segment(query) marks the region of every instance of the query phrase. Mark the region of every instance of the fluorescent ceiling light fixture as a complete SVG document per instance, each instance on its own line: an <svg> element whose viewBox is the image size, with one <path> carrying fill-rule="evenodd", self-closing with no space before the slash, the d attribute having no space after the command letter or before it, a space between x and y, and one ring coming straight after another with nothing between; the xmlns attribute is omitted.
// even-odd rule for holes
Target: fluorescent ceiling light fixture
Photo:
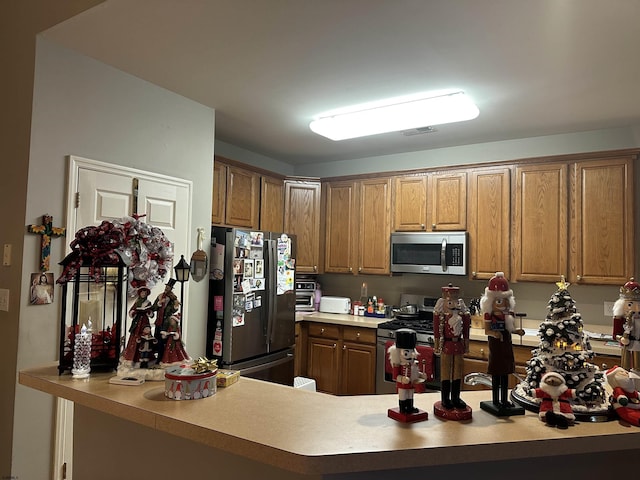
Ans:
<svg viewBox="0 0 640 480"><path fill-rule="evenodd" d="M443 124L469 120L476 118L479 114L478 108L463 91L448 91L417 94L368 103L324 113L310 123L309 127L313 132L333 140L341 140Z"/></svg>

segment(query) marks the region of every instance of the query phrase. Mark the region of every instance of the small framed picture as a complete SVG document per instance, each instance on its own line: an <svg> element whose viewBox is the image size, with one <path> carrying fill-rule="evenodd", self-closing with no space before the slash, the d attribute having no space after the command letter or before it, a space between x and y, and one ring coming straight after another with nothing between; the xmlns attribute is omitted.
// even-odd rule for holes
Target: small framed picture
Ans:
<svg viewBox="0 0 640 480"><path fill-rule="evenodd" d="M264 259L255 259L254 262L254 274L255 278L264 278Z"/></svg>
<svg viewBox="0 0 640 480"><path fill-rule="evenodd" d="M54 292L54 282L53 273L49 272L40 272L38 273L32 273L30 277L31 284L30 285L30 304L35 305L53 304Z"/></svg>

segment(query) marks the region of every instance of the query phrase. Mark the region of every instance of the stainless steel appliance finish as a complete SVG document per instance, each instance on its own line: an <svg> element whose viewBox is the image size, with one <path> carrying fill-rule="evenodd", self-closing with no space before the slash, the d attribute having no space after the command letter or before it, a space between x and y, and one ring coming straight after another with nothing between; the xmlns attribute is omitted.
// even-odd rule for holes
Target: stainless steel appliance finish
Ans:
<svg viewBox="0 0 640 480"><path fill-rule="evenodd" d="M467 257L467 232L393 232L391 236L391 271L402 273L448 274L452 275L466 275Z"/></svg>
<svg viewBox="0 0 640 480"><path fill-rule="evenodd" d="M377 328L376 384L376 394L396 393L396 385L386 367L387 346L389 342L395 340L395 330L402 328L410 328L417 332L417 346L434 347L433 326L433 311L437 298L415 295L403 295L401 297L401 305L416 305L418 313L401 315L386 322L379 324ZM426 384L425 388L436 390L440 389L439 374L439 360L436 356L434 364L435 380Z"/></svg>
<svg viewBox="0 0 640 480"><path fill-rule="evenodd" d="M216 358L220 368L240 370L241 375L267 380L293 386L294 375L295 315L296 300L294 276L295 238L279 233L253 231L222 227L212 227L212 246L211 250L212 266L210 273L209 300L206 353L208 358Z"/></svg>
<svg viewBox="0 0 640 480"><path fill-rule="evenodd" d="M296 278L296 305L295 310L298 311L307 312L314 311L315 309L316 281L303 279L297 280Z"/></svg>

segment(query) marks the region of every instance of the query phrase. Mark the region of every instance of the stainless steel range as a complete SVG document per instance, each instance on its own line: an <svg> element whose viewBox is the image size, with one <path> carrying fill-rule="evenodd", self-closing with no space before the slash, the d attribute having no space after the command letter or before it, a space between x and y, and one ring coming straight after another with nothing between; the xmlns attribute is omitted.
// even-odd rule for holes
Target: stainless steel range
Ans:
<svg viewBox="0 0 640 480"><path fill-rule="evenodd" d="M392 376L391 367L388 360L387 348L395 342L395 330L402 328L409 328L417 332L417 345L419 366L433 375L433 380L427 381L424 385L425 389L439 390L440 386L439 379L439 358L434 355L433 350L434 343L433 328L433 312L437 298L423 296L402 294L401 299L401 305L411 305L416 307L414 314L405 314L399 313L392 319L378 325L377 332L376 394L396 393L396 386Z"/></svg>

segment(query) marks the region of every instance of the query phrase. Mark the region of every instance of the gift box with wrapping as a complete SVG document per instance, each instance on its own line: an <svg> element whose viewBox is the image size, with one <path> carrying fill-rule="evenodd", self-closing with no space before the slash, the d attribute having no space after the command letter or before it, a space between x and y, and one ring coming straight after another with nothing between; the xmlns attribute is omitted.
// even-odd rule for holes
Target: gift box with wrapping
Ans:
<svg viewBox="0 0 640 480"><path fill-rule="evenodd" d="M227 387L237 382L240 375L239 371L228 370L220 369L217 375L217 387Z"/></svg>
<svg viewBox="0 0 640 480"><path fill-rule="evenodd" d="M217 384L216 378L217 374L217 369L200 372L195 371L190 365L180 365L176 366L168 367L165 372L165 396L174 400L188 400L205 398L216 394Z"/></svg>

